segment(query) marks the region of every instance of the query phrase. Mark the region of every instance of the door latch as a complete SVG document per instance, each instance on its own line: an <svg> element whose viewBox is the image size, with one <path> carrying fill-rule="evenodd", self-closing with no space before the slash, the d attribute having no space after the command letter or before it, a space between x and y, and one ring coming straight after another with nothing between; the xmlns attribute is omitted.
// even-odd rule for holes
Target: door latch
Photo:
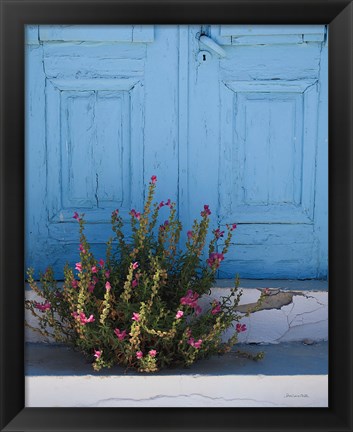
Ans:
<svg viewBox="0 0 353 432"><path fill-rule="evenodd" d="M221 57L223 58L226 57L226 51L219 45L213 40L209 37L203 34L204 35L200 35L199 40L201 42L210 49L216 53Z"/></svg>

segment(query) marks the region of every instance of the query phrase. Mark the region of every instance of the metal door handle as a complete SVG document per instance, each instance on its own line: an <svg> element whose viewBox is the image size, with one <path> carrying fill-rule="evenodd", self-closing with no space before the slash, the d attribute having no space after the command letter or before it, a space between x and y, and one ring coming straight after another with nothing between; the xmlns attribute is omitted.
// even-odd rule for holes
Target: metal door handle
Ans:
<svg viewBox="0 0 353 432"><path fill-rule="evenodd" d="M200 42L201 42L209 48L215 52L221 57L223 58L226 57L226 51L219 45L209 37L205 35L201 35L199 38Z"/></svg>

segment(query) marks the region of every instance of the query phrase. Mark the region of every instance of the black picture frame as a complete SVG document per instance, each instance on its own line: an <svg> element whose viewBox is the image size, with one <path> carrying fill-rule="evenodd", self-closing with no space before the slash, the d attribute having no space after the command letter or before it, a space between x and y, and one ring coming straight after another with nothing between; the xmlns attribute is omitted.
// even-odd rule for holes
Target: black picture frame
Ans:
<svg viewBox="0 0 353 432"><path fill-rule="evenodd" d="M353 87L353 6L351 1L343 0L247 0L131 1L105 0L82 1L72 0L1 0L1 170L1 259L0 268L1 286L0 295L1 342L0 431L114 431L146 431L150 430L191 431L254 431L273 430L296 431L352 431L352 309L352 256L353 192L352 183L353 165L352 161ZM329 408L213 408L24 408L24 401L24 222L24 24L99 24L205 23L254 24L329 24L329 299L329 348L330 352L329 383Z"/></svg>

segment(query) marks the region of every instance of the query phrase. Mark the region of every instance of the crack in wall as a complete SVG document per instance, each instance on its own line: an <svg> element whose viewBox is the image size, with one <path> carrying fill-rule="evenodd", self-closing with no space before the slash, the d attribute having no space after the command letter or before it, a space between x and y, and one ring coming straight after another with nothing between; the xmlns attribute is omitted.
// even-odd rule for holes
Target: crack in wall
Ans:
<svg viewBox="0 0 353 432"><path fill-rule="evenodd" d="M283 340L294 327L298 327L296 326L290 326L287 331L278 338L273 341L272 343L279 343L283 341ZM310 325L314 325L322 323L327 323L327 320L323 319L324 320L320 320L313 323L304 323L300 326L303 327ZM320 340L324 340L322 339L317 339ZM326 338L325 340L327 340Z"/></svg>
<svg viewBox="0 0 353 432"><path fill-rule="evenodd" d="M198 393L192 393L189 394L163 395L163 394L140 399L134 398L112 398L102 399L92 404L80 405L82 407L94 407L100 404L104 403L115 402L120 404L124 401L129 402L133 402L156 401L159 399L168 399L191 398L198 397L204 400L220 401L227 402L233 402L239 401L248 402L252 402L256 404L265 404L271 406L282 406L282 404L277 404L273 402L266 400L260 400L249 398L236 398L214 397Z"/></svg>
<svg viewBox="0 0 353 432"><path fill-rule="evenodd" d="M312 299L316 300L317 303L324 307L327 307L328 306L326 302L326 305L325 303L321 303L315 296L311 296L306 294L303 295L308 299Z"/></svg>
<svg viewBox="0 0 353 432"><path fill-rule="evenodd" d="M309 311L296 314L295 315L290 321L289 323L289 327L295 327L301 324L293 325L292 326L293 321L297 319L299 317L301 317L305 315L311 314L319 310L321 310L325 307L320 307L316 309L314 309ZM310 323L306 323L302 322L302 324L312 324ZM289 320L289 315L288 318Z"/></svg>
<svg viewBox="0 0 353 432"><path fill-rule="evenodd" d="M99 181L99 177L97 172L96 174L96 185L95 196L97 208L99 208L99 202L98 193Z"/></svg>

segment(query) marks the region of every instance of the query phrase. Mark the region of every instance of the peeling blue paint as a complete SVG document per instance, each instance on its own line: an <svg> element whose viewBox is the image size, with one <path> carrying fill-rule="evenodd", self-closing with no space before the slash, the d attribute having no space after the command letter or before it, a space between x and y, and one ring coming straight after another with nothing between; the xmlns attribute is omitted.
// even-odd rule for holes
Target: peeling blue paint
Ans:
<svg viewBox="0 0 353 432"><path fill-rule="evenodd" d="M71 218L74 211L84 212L88 221L87 234L100 258L104 252L104 243L111 234L109 223L111 210L118 207L126 217L131 208L141 209L145 186L152 173L159 177L158 199L171 198L178 201L179 215L187 230L205 203L212 208L212 227L237 222L238 226L228 257L219 273L219 277L231 277L237 272L244 278L325 278L327 274L327 144L327 39L325 26L67 26L27 26L26 69L26 264L43 271L48 264L53 264L58 278L66 260L72 263L77 259L77 226ZM202 32L223 48L225 57L209 52L201 62L199 52L209 49L198 40Z"/></svg>

